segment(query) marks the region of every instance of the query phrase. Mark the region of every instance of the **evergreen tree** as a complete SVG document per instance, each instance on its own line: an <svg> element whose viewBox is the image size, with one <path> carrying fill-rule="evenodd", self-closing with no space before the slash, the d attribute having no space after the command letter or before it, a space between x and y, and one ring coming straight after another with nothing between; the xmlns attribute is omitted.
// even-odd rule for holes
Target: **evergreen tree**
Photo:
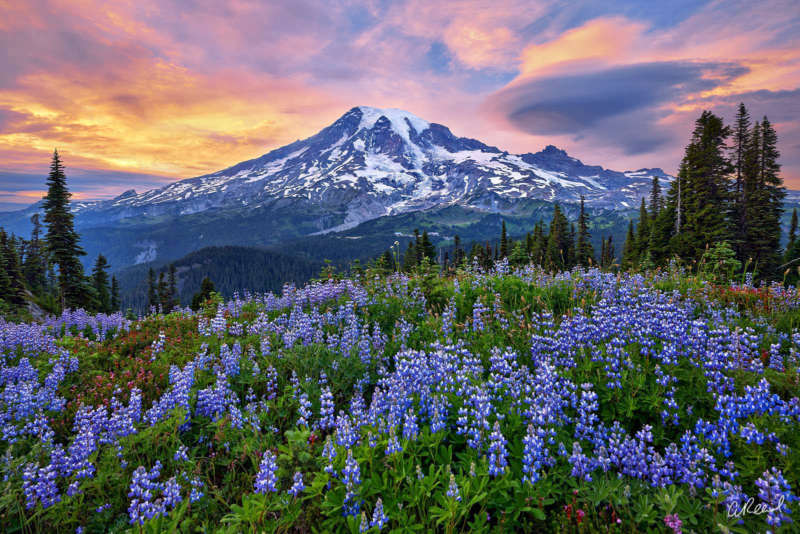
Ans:
<svg viewBox="0 0 800 534"><path fill-rule="evenodd" d="M420 233L418 229L414 229L415 240L414 244L414 248L416 256L414 265L417 266L421 265L424 255L424 250L422 242Z"/></svg>
<svg viewBox="0 0 800 534"><path fill-rule="evenodd" d="M728 176L731 171L731 165L725 154L725 143L730 134L730 128L724 125L721 118L708 111L704 111L696 121L690 144L686 148L681 168L683 175L679 182L685 185L681 201L684 205L685 219L681 224L679 234L680 238L676 243L679 255L687 259L699 259L709 243L716 243L729 239L728 209L729 203Z"/></svg>
<svg viewBox="0 0 800 534"><path fill-rule="evenodd" d="M655 221L663 207L663 202L660 183L657 176L653 176L651 188L649 214L650 221Z"/></svg>
<svg viewBox="0 0 800 534"><path fill-rule="evenodd" d="M576 260L579 265L584 266L590 266L594 261L594 251L590 240L588 220L585 210L585 201L583 195L581 195L580 206L580 210L578 222L578 229L576 251Z"/></svg>
<svg viewBox="0 0 800 534"><path fill-rule="evenodd" d="M649 248L651 233L651 228L649 218L649 214L646 207L644 196L641 200L639 216L639 220L636 237L636 256L639 261L646 256Z"/></svg>
<svg viewBox="0 0 800 534"><path fill-rule="evenodd" d="M0 227L0 301L6 301L11 294L11 279L8 266L9 260L6 256L5 246L5 242L7 238L5 231Z"/></svg>
<svg viewBox="0 0 800 534"><path fill-rule="evenodd" d="M25 296L25 286L24 277L22 273L18 251L13 236L8 236L4 231L0 230L0 246L2 250L4 269L7 275L8 281L7 291L3 293L5 299L9 304L19 307L24 305L26 301Z"/></svg>
<svg viewBox="0 0 800 534"><path fill-rule="evenodd" d="M394 258L390 250L388 248L381 257L380 266L383 270L391 272L395 270L394 262Z"/></svg>
<svg viewBox="0 0 800 534"><path fill-rule="evenodd" d="M754 128L752 150L758 153L749 157L750 167L757 169L756 176L748 180L753 186L747 192L749 199L746 203L748 212L745 248L752 258L759 273L764 277L774 277L779 263L780 231L780 219L783 207L783 200L786 194L782 179L779 174L780 168L778 161L777 134L768 119L764 116L759 128ZM752 164L755 158L758 165Z"/></svg>
<svg viewBox="0 0 800 534"><path fill-rule="evenodd" d="M460 236L457 233L454 237L454 243L453 262L456 267L460 266L463 260L464 256L464 250L462 249Z"/></svg>
<svg viewBox="0 0 800 534"><path fill-rule="evenodd" d="M602 269L603 267L604 269L607 256L607 245L606 238L601 236L600 265Z"/></svg>
<svg viewBox="0 0 800 534"><path fill-rule="evenodd" d="M534 263L541 266L545 265L545 256L547 248L548 238L545 234L543 222L540 219L537 223L534 228L532 243L531 256Z"/></svg>
<svg viewBox="0 0 800 534"><path fill-rule="evenodd" d="M613 243L613 236L609 235L608 239L602 238L602 247L600 263L601 267L605 269L609 269L612 265L614 260L614 255L615 253Z"/></svg>
<svg viewBox="0 0 800 534"><path fill-rule="evenodd" d="M47 182L48 192L44 199L43 208L45 213L44 221L47 226L46 240L49 253L53 263L58 266L58 283L62 306L66 308L76 308L86 304L86 295L83 276L83 267L79 258L86 253L79 245L79 237L74 228L74 217L70 209L69 200L72 194L68 191L62 163L56 150L53 157Z"/></svg>
<svg viewBox="0 0 800 534"><path fill-rule="evenodd" d="M214 283L207 277L204 277L201 283L200 291L194 294L191 301L191 309L196 311L200 309L203 305L211 296L215 289Z"/></svg>
<svg viewBox="0 0 800 534"><path fill-rule="evenodd" d="M112 312L116 312L120 310L121 305L119 284L116 276L112 275L111 284L111 298L110 303Z"/></svg>
<svg viewBox="0 0 800 534"><path fill-rule="evenodd" d="M403 257L403 263L402 267L404 272L412 272L417 265L417 260L418 254L415 246L414 241L410 241L407 249Z"/></svg>
<svg viewBox="0 0 800 534"><path fill-rule="evenodd" d="M785 254L783 267L786 268L782 274L785 283L797 287L800 281L800 239L796 239L791 247L788 246Z"/></svg>
<svg viewBox="0 0 800 534"><path fill-rule="evenodd" d="M162 270L158 276L157 289L156 287L158 305L161 311L165 313L169 311L169 293L168 286L165 274Z"/></svg>
<svg viewBox="0 0 800 534"><path fill-rule="evenodd" d="M517 266L526 265L529 261L529 257L526 249L525 242L520 241L515 244L511 253L508 258L510 264Z"/></svg>
<svg viewBox="0 0 800 534"><path fill-rule="evenodd" d="M111 301L111 296L108 283L109 283L107 270L109 266L106 258L101 253L97 258L92 271L92 284L97 300L97 311L108 313L112 310Z"/></svg>
<svg viewBox="0 0 800 534"><path fill-rule="evenodd" d="M33 228L30 242L28 244L23 264L23 272L25 279L27 285L34 294L39 294L43 293L47 285L47 262L46 253L41 237L41 226L39 214L38 213L31 216L31 221Z"/></svg>
<svg viewBox="0 0 800 534"><path fill-rule="evenodd" d="M572 269L576 264L575 246L576 240L576 228L574 223L569 223L569 231L567 235L567 241L565 244L566 260L565 269Z"/></svg>
<svg viewBox="0 0 800 534"><path fill-rule="evenodd" d="M171 263L169 267L168 282L168 304L167 309L170 310L174 309L176 306L180 304L178 297L177 283L176 274L176 268L174 263Z"/></svg>
<svg viewBox="0 0 800 534"><path fill-rule="evenodd" d="M421 241L422 257L428 259L432 263L434 263L436 258L436 250L429 238L427 231L423 231Z"/></svg>
<svg viewBox="0 0 800 534"><path fill-rule="evenodd" d="M743 260L745 243L747 239L746 231L748 222L745 181L747 152L751 143L750 138L750 117L744 103L740 103L732 133L733 143L731 149L731 161L734 167L734 183L732 195L733 196L730 213L732 226L731 231L732 244L739 258Z"/></svg>
<svg viewBox="0 0 800 534"><path fill-rule="evenodd" d="M505 221L503 219L502 223L500 245L500 257L504 258L508 257L509 250L509 246L506 227Z"/></svg>
<svg viewBox="0 0 800 534"><path fill-rule="evenodd" d="M636 236L634 232L634 223L630 219L625 242L623 246L622 259L622 268L626 270L634 267L638 264L638 260L636 246Z"/></svg>
<svg viewBox="0 0 800 534"><path fill-rule="evenodd" d="M480 265L483 265L484 259L483 260L484 251L483 247L477 243L473 243L472 249L470 250L469 257L471 264L476 262Z"/></svg>
<svg viewBox="0 0 800 534"><path fill-rule="evenodd" d="M792 249L797 239L798 222L797 209L793 208L788 239L788 242L786 248L787 255L786 256L786 260L789 260L788 252Z"/></svg>
<svg viewBox="0 0 800 534"><path fill-rule="evenodd" d="M158 308L158 296L157 296L155 272L151 267L148 273L148 308Z"/></svg>
<svg viewBox="0 0 800 534"><path fill-rule="evenodd" d="M569 259L568 255L571 248L569 224L559 205L555 204L547 241L545 256L545 267L553 271L559 271L563 270L567 267Z"/></svg>
<svg viewBox="0 0 800 534"><path fill-rule="evenodd" d="M675 207L668 203L658 214L656 218L651 223L650 239L648 249L652 262L657 266L664 265L670 256L671 252L670 245L675 227L674 221L675 217Z"/></svg>
<svg viewBox="0 0 800 534"><path fill-rule="evenodd" d="M615 248L613 242L613 236L609 235L607 242L607 267L610 268L613 264L616 256L615 252Z"/></svg>

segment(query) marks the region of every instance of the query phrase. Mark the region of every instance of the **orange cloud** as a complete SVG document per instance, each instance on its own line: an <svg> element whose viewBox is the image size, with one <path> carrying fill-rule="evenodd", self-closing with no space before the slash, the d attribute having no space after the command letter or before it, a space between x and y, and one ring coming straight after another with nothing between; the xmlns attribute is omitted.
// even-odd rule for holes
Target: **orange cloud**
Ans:
<svg viewBox="0 0 800 534"><path fill-rule="evenodd" d="M400 28L404 33L429 39L440 39L463 65L476 69L484 68L511 69L516 67L518 50L524 44L519 32L527 24L545 14L552 2L548 1L513 0L502 2L491 0L466 0L458 2L432 2L428 0L413 0L398 3L387 18L385 24Z"/></svg>
<svg viewBox="0 0 800 534"><path fill-rule="evenodd" d="M108 72L83 72L78 78L45 72L27 75L18 81L19 88L0 90L0 106L24 117L0 135L0 154L20 153L27 149L37 154L48 153L56 146L65 153L79 154L90 163L87 168L106 168L178 176L212 171L312 132L312 128L297 120L296 112L317 113L322 105L329 105L331 99L299 82L285 79L278 80L239 72L219 72L218 77L193 73L181 67L160 61L153 62L143 59L125 65L109 76Z"/></svg>
<svg viewBox="0 0 800 534"><path fill-rule="evenodd" d="M579 62L581 68L586 68L589 61L595 64L613 61L623 61L631 56L646 29L646 25L619 17L594 19L579 27L565 32L553 40L538 44L531 45L525 48L520 56L520 73L522 77L544 74L560 67L574 67Z"/></svg>

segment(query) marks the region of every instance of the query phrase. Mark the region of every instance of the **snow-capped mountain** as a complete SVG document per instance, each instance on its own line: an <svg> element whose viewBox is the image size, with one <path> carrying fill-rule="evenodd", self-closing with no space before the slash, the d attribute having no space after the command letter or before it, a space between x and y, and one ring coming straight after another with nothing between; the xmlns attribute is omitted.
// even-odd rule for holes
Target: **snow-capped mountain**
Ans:
<svg viewBox="0 0 800 534"><path fill-rule="evenodd" d="M428 122L406 111L362 106L353 108L332 124L315 135L212 174L184 180L140 194L129 191L110 201L78 204L75 211L85 216L102 211L105 221L133 216L184 215L222 208L251 208L284 199L303 200L321 208L344 213L344 221L319 231L340 230L374 218L452 204L503 212L520 199L538 199L553 202L577 202L582 194L590 206L615 209L635 208L642 197L648 194L653 176L671 180L661 169L645 169L629 172L617 172L585 164L550 145L539 153L511 154L473 139L456 137L443 125Z"/></svg>
<svg viewBox="0 0 800 534"><path fill-rule="evenodd" d="M483 241L497 236L501 216L517 232L529 231L538 220L550 220L553 202L560 202L573 219L581 194L602 220L605 230L624 232L626 219L650 191L652 175L669 182L672 178L659 169L618 172L584 164L552 145L537 153L511 154L473 139L454 136L449 129L400 110L355 107L315 135L212 174L184 180L142 193L130 190L109 201L74 202L75 221L88 262L102 252L116 269L135 264L175 259L203 247L230 245L266 247L286 246L316 261L337 256L371 257L418 227L441 233L441 241L458 233L462 239ZM0 213L0 226L17 235L31 234L30 216L41 209L41 202L19 212Z"/></svg>

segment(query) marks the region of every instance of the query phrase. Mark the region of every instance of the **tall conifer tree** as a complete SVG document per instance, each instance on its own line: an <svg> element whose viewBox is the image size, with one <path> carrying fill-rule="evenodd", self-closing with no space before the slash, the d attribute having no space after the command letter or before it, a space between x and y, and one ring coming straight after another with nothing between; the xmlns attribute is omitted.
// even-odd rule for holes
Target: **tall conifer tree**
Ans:
<svg viewBox="0 0 800 534"><path fill-rule="evenodd" d="M734 180L730 213L732 226L731 231L732 244L740 260L744 259L744 248L747 237L746 230L748 222L745 181L747 151L750 144L750 136L751 118L744 104L740 102L732 133L731 159L734 169Z"/></svg>
<svg viewBox="0 0 800 534"><path fill-rule="evenodd" d="M97 258L92 271L92 283L98 303L97 310L108 314L111 310L111 296L108 283L109 283L107 270L109 266L106 258L101 253Z"/></svg>
<svg viewBox="0 0 800 534"><path fill-rule="evenodd" d="M79 237L74 228L74 217L70 209L69 200L72 194L68 191L63 166L57 151L54 151L47 183L48 191L43 204L45 214L44 221L47 226L46 240L50 257L58 269L58 283L62 306L68 308L76 308L86 304L86 294L84 286L83 267L79 257L86 254L79 244Z"/></svg>
<svg viewBox="0 0 800 534"><path fill-rule="evenodd" d="M409 241L407 249L403 257L402 267L403 271L408 272L412 272L417 265L417 251L415 246L414 241Z"/></svg>
<svg viewBox="0 0 800 534"><path fill-rule="evenodd" d="M507 232L506 225L505 221L503 219L502 223L500 245L500 257L504 258L508 257L509 249Z"/></svg>
<svg viewBox="0 0 800 534"><path fill-rule="evenodd" d="M682 193L685 215L680 231L679 254L686 259L699 259L708 246L729 239L729 203L730 199L728 177L732 169L729 159L725 155L726 141L730 134L730 128L725 126L721 118L708 111L704 111L695 123L692 139L686 150L681 169L685 174L685 189Z"/></svg>
<svg viewBox="0 0 800 534"><path fill-rule="evenodd" d="M638 264L636 237L633 220L630 220L622 253L622 269L630 269L634 267Z"/></svg>
<svg viewBox="0 0 800 534"><path fill-rule="evenodd" d="M590 239L588 217L585 210L585 198L581 195L577 234L576 256L576 260L579 265L587 266L594 262L594 251Z"/></svg>
<svg viewBox="0 0 800 534"><path fill-rule="evenodd" d="M436 251L435 247L432 243L426 230L422 234L421 241L422 257L428 259L431 263L435 262L436 258Z"/></svg>
<svg viewBox="0 0 800 534"><path fill-rule="evenodd" d="M797 209L793 208L787 245L786 248L786 254L785 258L787 261L791 259L788 254L792 249L797 239L798 221Z"/></svg>
<svg viewBox="0 0 800 534"><path fill-rule="evenodd" d="M169 297L168 286L164 271L160 271L158 276L157 289L156 288L158 305L163 313L167 313L169 310Z"/></svg>
<svg viewBox="0 0 800 534"><path fill-rule="evenodd" d="M47 284L47 261L45 248L41 238L41 223L38 213L31 216L31 221L33 228L30 242L28 244L23 265L23 272L27 284L31 291L36 294L40 294L44 292Z"/></svg>
<svg viewBox="0 0 800 534"><path fill-rule="evenodd" d="M5 242L7 238L5 231L0 227L0 301L7 301L11 293L11 278L9 274L9 268L8 264L9 262L6 256L5 246Z"/></svg>
<svg viewBox="0 0 800 534"><path fill-rule="evenodd" d="M649 249L650 235L650 225L649 214L647 210L644 197L642 197L640 205L639 220L636 237L636 242L635 246L636 250L636 255L639 260L645 257Z"/></svg>
<svg viewBox="0 0 800 534"><path fill-rule="evenodd" d="M553 215L550 226L545 253L545 266L549 269L555 271L564 270L568 265L571 246L569 224L559 205L555 203Z"/></svg>
<svg viewBox="0 0 800 534"><path fill-rule="evenodd" d="M0 230L0 247L2 247L3 261L4 265L0 267L4 269L7 274L8 284L4 299L12 305L19 307L25 305L25 286L24 277L22 273L19 256L16 245L16 241L13 236L8 236L4 231Z"/></svg>
<svg viewBox="0 0 800 534"><path fill-rule="evenodd" d="M179 304L177 287L176 270L175 264L171 263L169 267L168 282L168 309L171 310L177 305Z"/></svg>
<svg viewBox="0 0 800 534"><path fill-rule="evenodd" d="M111 311L114 312L119 311L121 306L119 284L116 276L112 275L111 282Z"/></svg>
<svg viewBox="0 0 800 534"><path fill-rule="evenodd" d="M158 299L156 284L156 280L155 273L152 267L148 270L148 308L156 308L157 310L159 304Z"/></svg>
<svg viewBox="0 0 800 534"><path fill-rule="evenodd" d="M777 134L768 119L764 117L758 128L754 128L753 139L751 151L757 152L749 157L751 169L758 169L751 180L752 190L748 191L749 200L748 205L747 236L746 245L758 271L763 277L774 277L779 263L780 231L780 219L783 207L783 200L786 194L780 174L779 153L777 147Z"/></svg>
<svg viewBox="0 0 800 534"><path fill-rule="evenodd" d="M649 211L650 222L655 221L655 220L663 207L663 202L660 183L657 176L653 176L651 188Z"/></svg>

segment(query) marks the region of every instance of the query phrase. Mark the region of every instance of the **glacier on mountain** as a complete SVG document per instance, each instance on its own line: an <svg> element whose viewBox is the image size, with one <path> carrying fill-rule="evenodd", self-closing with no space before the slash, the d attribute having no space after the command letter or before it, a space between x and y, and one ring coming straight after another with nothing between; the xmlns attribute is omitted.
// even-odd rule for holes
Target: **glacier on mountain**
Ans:
<svg viewBox="0 0 800 534"><path fill-rule="evenodd" d="M361 106L353 108L317 134L215 173L180 181L143 193L128 192L110 201L80 204L75 210L102 212L110 220L134 216L184 215L225 208L255 208L282 199L302 200L344 215L344 222L321 231L341 230L377 217L454 204L490 210L510 209L515 201L522 199L539 199L551 202L576 202L584 195L589 206L613 209L627 209L648 194L653 175L667 181L673 179L658 168L619 172L585 164L552 145L537 153L511 154L473 139L457 137L445 126L427 121L403 110Z"/></svg>

